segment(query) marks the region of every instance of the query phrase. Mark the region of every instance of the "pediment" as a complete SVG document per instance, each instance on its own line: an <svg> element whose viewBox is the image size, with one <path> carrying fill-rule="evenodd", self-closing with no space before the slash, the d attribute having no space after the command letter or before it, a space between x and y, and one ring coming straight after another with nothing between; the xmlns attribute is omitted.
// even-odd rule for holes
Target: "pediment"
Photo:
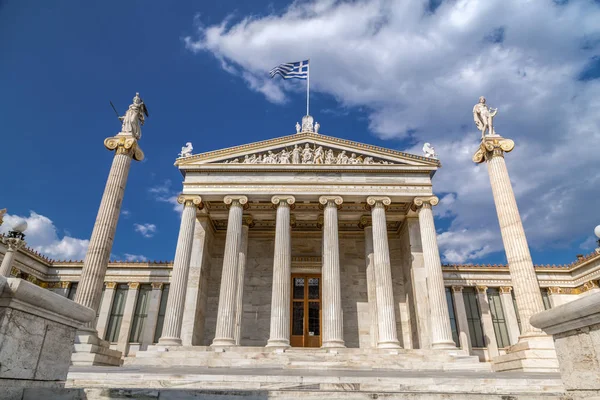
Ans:
<svg viewBox="0 0 600 400"><path fill-rule="evenodd" d="M355 165L404 165L438 167L440 162L436 159L415 155L381 147L309 132L292 135L277 138L189 156L176 159L175 165L184 168L206 164L210 164L289 165Z"/></svg>

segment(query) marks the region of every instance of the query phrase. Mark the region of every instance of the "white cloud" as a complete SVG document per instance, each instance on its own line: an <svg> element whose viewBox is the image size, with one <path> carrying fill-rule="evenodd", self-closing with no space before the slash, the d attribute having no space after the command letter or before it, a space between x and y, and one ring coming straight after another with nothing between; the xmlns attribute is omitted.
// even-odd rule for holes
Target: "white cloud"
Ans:
<svg viewBox="0 0 600 400"><path fill-rule="evenodd" d="M127 219L128 218L131 216L131 212L128 210L124 209L121 211L121 215L125 218Z"/></svg>
<svg viewBox="0 0 600 400"><path fill-rule="evenodd" d="M141 261L148 261L148 258L142 255L137 255L133 254L125 253L125 260L128 261L132 262Z"/></svg>
<svg viewBox="0 0 600 400"><path fill-rule="evenodd" d="M209 52L217 58L224 70L245 80L250 89L264 94L270 102L280 103L304 86L276 80L267 90L264 84L267 70L281 62L311 58L311 89L334 96L342 109L362 109L368 111L370 131L383 138L404 139L413 146L411 152L420 154L423 142L432 142L440 156L443 166L434 179L434 188L443 200L436 215L451 219L450 228L440 236L440 246L445 261L462 262L477 259L502 249L497 219L485 164L476 166L470 160L477 147L479 134L473 123L471 110L480 95L486 95L489 104L500 109L496 121L497 132L515 140L516 148L506 159L530 244L537 248L564 246L580 243L588 233L590 200L600 197L600 173L597 168L597 144L600 139L600 80L580 80L581 73L600 49L600 3L589 1L571 1L561 4L551 1L524 2L520 0L467 0L445 1L433 11L428 0L382 0L343 2L330 0L294 1L281 13L243 18L236 23L231 16L218 25L200 26L197 36L186 38L186 47L195 52Z"/></svg>
<svg viewBox="0 0 600 400"><path fill-rule="evenodd" d="M173 206L173 210L179 213L182 213L182 206L177 201L179 193L171 189L172 184L170 180L166 179L162 184L149 188L148 191L151 195L156 201L170 204Z"/></svg>
<svg viewBox="0 0 600 400"><path fill-rule="evenodd" d="M142 224L134 223L134 229L135 231L140 233L143 237L148 238L149 238L153 237L157 230L157 228L155 224L146 223Z"/></svg>
<svg viewBox="0 0 600 400"><path fill-rule="evenodd" d="M0 233L7 233L18 221L25 220L28 226L26 232L25 230L27 246L50 258L60 260L82 260L85 256L86 251L89 244L89 240L79 239L66 235L61 238L58 237L57 229L53 222L47 217L31 211L29 217L25 217L7 214L4 218L4 222L0 229Z"/></svg>

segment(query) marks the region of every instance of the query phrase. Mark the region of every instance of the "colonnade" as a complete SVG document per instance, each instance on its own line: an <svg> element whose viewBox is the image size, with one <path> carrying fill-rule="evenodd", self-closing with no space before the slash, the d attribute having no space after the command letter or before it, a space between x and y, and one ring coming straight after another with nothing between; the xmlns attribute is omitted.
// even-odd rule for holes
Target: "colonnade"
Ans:
<svg viewBox="0 0 600 400"><path fill-rule="evenodd" d="M359 225L365 230L365 248L369 301L372 305L374 332L374 346L378 348L401 348L398 340L386 219L386 209L391 203L391 198L382 196L370 196L365 198L366 207L371 213L370 221L362 218ZM224 202L229 208L215 335L212 346L223 347L239 345L243 288L248 229L244 221L243 210L247 207L248 197L241 195L224 196ZM344 200L341 196L320 196L319 202L323 210L322 272L322 348L345 347L344 340L340 269L338 209L342 207ZM295 196L272 196L271 202L276 210L276 219L270 328L270 334L266 347L290 347L291 245L290 212L295 206ZM413 209L418 211L426 270L428 275L428 293L430 298L432 343L432 348L454 348L433 218L431 206L437 204L437 196L414 198ZM184 206L163 333L158 344L181 345L181 331L186 285L192 247L196 208L203 208L200 196L187 196L180 196L180 201Z"/></svg>

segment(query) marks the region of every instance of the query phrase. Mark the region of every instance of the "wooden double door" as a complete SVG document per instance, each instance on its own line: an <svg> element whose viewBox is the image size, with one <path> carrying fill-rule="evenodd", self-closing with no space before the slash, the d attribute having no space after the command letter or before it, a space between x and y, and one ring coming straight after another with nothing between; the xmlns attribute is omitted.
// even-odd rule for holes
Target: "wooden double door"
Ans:
<svg viewBox="0 0 600 400"><path fill-rule="evenodd" d="M321 347L321 274L292 274L291 291L291 346L296 347Z"/></svg>

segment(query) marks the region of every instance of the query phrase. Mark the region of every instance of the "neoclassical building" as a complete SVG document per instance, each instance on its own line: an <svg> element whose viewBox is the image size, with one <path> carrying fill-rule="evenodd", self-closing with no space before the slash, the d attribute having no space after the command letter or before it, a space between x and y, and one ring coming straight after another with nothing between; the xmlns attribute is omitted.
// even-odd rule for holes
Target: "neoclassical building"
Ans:
<svg viewBox="0 0 600 400"><path fill-rule="evenodd" d="M440 165L439 160L328 136L315 132L311 119L303 121L302 130L296 134L194 155L184 153L174 163L183 175L183 188L178 200L183 210L174 262L108 262L105 243L99 240L101 228L95 227L90 246L107 261L89 254L84 261L53 261L25 247L17 250L11 272L97 310L97 321L88 329L98 337L77 343L105 343L128 358L167 349L199 347L204 349L263 348L267 351L285 351L296 348L320 348L333 351L379 349L392 352L402 349L461 352L488 362L519 341L522 316L531 311L520 307L512 290L515 278L506 265L441 265L432 210L438 201L431 181ZM600 277L600 256L594 253L565 266L534 266L538 285L529 286L531 291L540 291L546 309L597 290ZM113 168L129 168L125 161L144 158L135 141L120 134L105 145L116 150ZM103 213L103 205L110 200L111 174L98 216L116 227L116 217ZM116 353L95 354L94 364L110 364ZM81 271L99 266L103 279L94 281ZM90 360L75 353L74 363ZM6 254L6 246L0 243L0 256Z"/></svg>

